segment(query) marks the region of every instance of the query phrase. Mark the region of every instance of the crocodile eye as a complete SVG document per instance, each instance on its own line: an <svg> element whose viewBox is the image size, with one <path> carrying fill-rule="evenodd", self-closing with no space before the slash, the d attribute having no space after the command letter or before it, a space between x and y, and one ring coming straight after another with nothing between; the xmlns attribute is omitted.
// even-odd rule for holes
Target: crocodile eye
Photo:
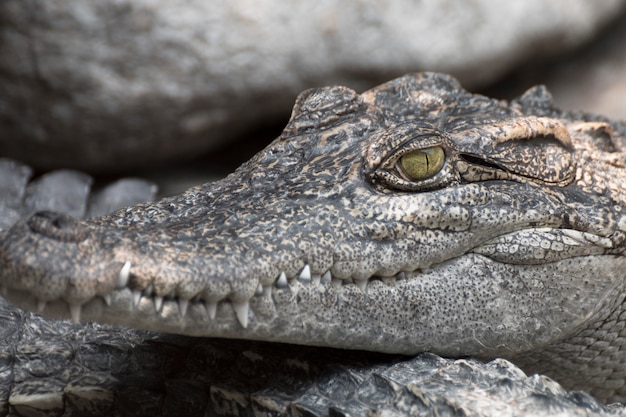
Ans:
<svg viewBox="0 0 626 417"><path fill-rule="evenodd" d="M412 192L419 192L440 189L454 183L458 183L459 179L455 170L455 164L457 157L455 147L451 146L451 139L449 135L435 128L428 121L416 121L403 124L390 126L386 129L376 133L372 138L367 151L364 173L368 179L378 190L391 193L398 190Z"/></svg>
<svg viewBox="0 0 626 417"><path fill-rule="evenodd" d="M430 178L437 174L443 167L445 159L445 154L443 149L440 145L428 148L415 150L402 155L399 160L399 167L408 179L415 181L418 181Z"/></svg>

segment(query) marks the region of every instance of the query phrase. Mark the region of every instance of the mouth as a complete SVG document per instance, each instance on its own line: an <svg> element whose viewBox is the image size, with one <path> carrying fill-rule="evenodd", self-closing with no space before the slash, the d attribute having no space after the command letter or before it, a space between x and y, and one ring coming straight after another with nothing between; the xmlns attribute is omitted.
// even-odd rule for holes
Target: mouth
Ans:
<svg viewBox="0 0 626 417"><path fill-rule="evenodd" d="M248 339L402 353L436 350L440 354L480 354L486 350L522 350L534 343L547 343L584 320L589 320L598 307L621 292L620 268L626 268L622 244L606 236L555 227L532 228L528 226L474 243L479 237L465 234L467 248L451 240L445 259L437 258L424 259L414 252L402 253L393 264L363 256L323 263L313 257L306 263L287 262L284 270L259 268L277 257L247 256L238 253L194 256L194 264L183 265L179 256L174 264L121 247L105 251L110 260L108 264L98 257L83 259L93 264L90 276L76 260L72 270L66 262L57 274L39 255L29 271L26 264L8 268L0 278L0 285L4 296L19 307L52 317L101 322L162 332L200 336ZM223 275L213 273L229 262L246 265L246 271L223 268ZM3 263L20 255L4 247ZM363 274L372 265L386 265L372 273ZM380 257L384 248L372 255Z"/></svg>
<svg viewBox="0 0 626 417"><path fill-rule="evenodd" d="M620 273L626 266L626 258L622 256L590 255L542 264L504 264L477 253L470 253L423 270L399 273L391 277L373 277L367 280L365 290L352 279L337 279L330 273L315 274L305 266L294 278L281 273L271 286L262 287L250 298L239 302L227 297L213 303L200 298L185 300L175 296L156 297L144 288L139 294L127 286L118 288L105 296L97 296L81 305L76 313L63 298L47 302L43 313L53 317L91 320L161 332L195 336L258 340L408 354L430 351L443 355L500 355L523 351L560 340L614 302L625 289ZM4 287L7 297L19 307L34 310L41 305L32 293ZM119 284L131 278L133 267L124 265Z"/></svg>
<svg viewBox="0 0 626 417"><path fill-rule="evenodd" d="M192 322L213 323L232 326L236 322L241 330L247 330L251 319L275 315L276 305L297 301L299 293L328 294L332 291L336 298L346 299L352 296L369 296L371 291L385 288L391 291L403 291L404 284L410 281L419 281L437 272L440 264L424 265L386 275L375 275L365 278L338 276L335 266L325 271L313 271L309 264L305 264L299 271L289 274L281 270L269 283L262 283L254 277L247 278L257 283L253 294L246 298L231 292L214 293L206 289L191 295L182 296L176 287L171 287L168 293L155 290L157 278L151 283L138 286L134 273L134 265L127 260L116 275L115 287L112 291L96 295L80 302L71 302L61 297L50 300L45 297L38 297L35 291L12 287L5 282L1 292L18 305L39 313L72 320L78 322L83 318L90 320L111 320L123 324L135 321L131 316L148 316L182 326L188 321ZM605 254L615 246L609 238L569 229L541 228L531 228L508 233L489 240L462 254L457 258L478 255L504 265L535 265L552 263L572 258Z"/></svg>
<svg viewBox="0 0 626 417"><path fill-rule="evenodd" d="M92 319L100 319L103 311L120 309L158 316L165 320L178 318L183 321L190 310L201 311L201 315L211 321L216 321L219 309L223 316L229 316L226 311L231 310L242 329L248 328L251 306L267 301L275 302L283 298L285 293L296 295L301 289L319 290L323 288L338 291L348 288L366 294L372 285L384 285L392 287L404 280L417 278L423 270L402 271L392 276L375 276L365 279L341 278L335 277L329 269L323 273L312 273L310 265L306 264L296 275L289 276L282 271L269 286L259 283L252 298L243 300L232 297L217 297L204 292L190 298L179 297L175 290L166 295L158 295L152 284L143 289L133 288L129 285L132 280L132 264L128 260L122 267L117 276L117 286L112 292L95 296L84 303L71 303L62 298L47 301L38 297L30 291L15 288L5 285L1 287L2 294L20 307L56 318L70 318L77 323L83 318Z"/></svg>
<svg viewBox="0 0 626 417"><path fill-rule="evenodd" d="M501 235L485 242L475 248L470 252L483 255L501 263L528 265L556 262L565 259L591 255L601 255L616 248L614 243L610 238L601 236L591 233L568 229L542 228L525 229Z"/></svg>

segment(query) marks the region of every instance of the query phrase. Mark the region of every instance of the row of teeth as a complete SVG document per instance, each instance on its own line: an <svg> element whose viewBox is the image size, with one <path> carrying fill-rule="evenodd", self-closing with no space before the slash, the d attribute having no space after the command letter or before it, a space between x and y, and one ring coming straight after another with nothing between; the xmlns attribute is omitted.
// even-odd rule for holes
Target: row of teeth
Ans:
<svg viewBox="0 0 626 417"><path fill-rule="evenodd" d="M371 280L370 278L364 279L341 279L333 277L330 270L322 275L314 274L311 273L310 267L307 263L304 267L297 278L301 283L312 283L315 285L321 285L332 284L337 288L343 286L343 285L354 284L361 290L365 292L368 284ZM289 285L289 281L285 273L282 271L278 278L274 283L277 288L285 288ZM381 277L380 279L387 284L391 284L395 283L397 279L405 279L404 271L400 273L392 277ZM264 294L266 289L271 287L263 287L260 283L255 293L255 295L259 296Z"/></svg>
<svg viewBox="0 0 626 417"><path fill-rule="evenodd" d="M325 285L332 285L338 288L344 285L355 284L361 291L365 292L371 279L341 279L333 277L330 270L323 274L312 274L308 263L303 268L298 276L290 280L285 273L281 272L273 285L278 289L284 289L292 285L295 279L304 284ZM163 307L164 299L176 299L182 318L186 315L190 302L200 302L200 298L185 299L173 296L164 296L155 295L151 285L143 290L132 290L133 306L138 307L143 297L152 297L156 312L161 312ZM248 326L249 300L238 301L226 298L232 306L239 323L245 328ZM126 262L120 271L118 281L118 288L126 288L130 279L131 262ZM216 316L218 299L203 300L209 317L213 320ZM81 310L81 304L69 303L69 307L72 320L76 323L80 322ZM396 276L375 278L389 285L393 284L399 279L406 279L405 272L400 272ZM272 285L263 287L260 283L255 292L255 296L271 295ZM37 307L37 312L42 313L46 305L46 301L38 300ZM111 303L111 294L101 296L108 307Z"/></svg>
<svg viewBox="0 0 626 417"><path fill-rule="evenodd" d="M285 289L292 285L295 279L304 284L323 285L332 285L338 288L344 285L355 284L361 291L365 292L370 279L341 279L333 277L330 270L322 274L312 274L310 266L306 264L298 276L289 280L285 272L280 273L273 285L278 289ZM138 308L142 297L152 297L156 312L161 312L164 299L176 299L182 318L186 315L190 301L195 302L200 302L199 298L186 299L173 296L164 297L153 294L153 288L150 286L143 290L132 290L133 305ZM231 300L227 299L230 303L241 326L246 328L248 323L249 300ZM130 275L131 263L127 262L120 272L118 286L126 288ZM203 300L210 320L215 319L219 299L212 300ZM389 285L393 284L399 279L406 279L405 272L400 272L396 276L375 278ZM272 285L264 286L259 283L254 295L258 297L271 294ZM105 298L105 302L109 305L110 299Z"/></svg>

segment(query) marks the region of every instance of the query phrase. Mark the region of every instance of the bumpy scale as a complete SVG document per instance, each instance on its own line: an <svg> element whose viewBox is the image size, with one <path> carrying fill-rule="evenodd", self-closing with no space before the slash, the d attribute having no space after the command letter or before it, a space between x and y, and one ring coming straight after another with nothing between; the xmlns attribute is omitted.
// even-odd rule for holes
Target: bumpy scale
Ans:
<svg viewBox="0 0 626 417"><path fill-rule="evenodd" d="M465 92L452 77L426 73L402 77L359 95L346 87L330 87L301 93L290 121L280 137L224 180L190 189L180 196L140 205L86 221L43 211L8 230L0 244L0 282L7 297L18 305L50 316L101 321L172 333L262 340L411 354L427 351L450 356L507 357L531 371L547 372L568 387L588 389L604 401L626 399L626 255L626 128L618 123L554 110L546 89L536 88L510 104Z"/></svg>

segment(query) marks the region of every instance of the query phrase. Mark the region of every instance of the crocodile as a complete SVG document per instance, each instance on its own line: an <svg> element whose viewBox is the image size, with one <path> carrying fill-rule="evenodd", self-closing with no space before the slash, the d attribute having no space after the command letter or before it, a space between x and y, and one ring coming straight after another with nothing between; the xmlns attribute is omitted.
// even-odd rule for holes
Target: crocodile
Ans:
<svg viewBox="0 0 626 417"><path fill-rule="evenodd" d="M360 94L341 86L306 91L298 97L291 118L280 137L224 180L193 188L178 196L138 205L83 222L60 213L39 212L3 233L0 245L0 282L4 296L18 306L50 316L110 323L167 333L265 341L411 355L426 351L449 357L508 358L528 372L542 372L569 388L586 390L605 403L626 399L625 341L626 193L626 125L599 117L556 110L546 89L538 86L509 103L466 92L452 76L422 72L403 77Z"/></svg>

